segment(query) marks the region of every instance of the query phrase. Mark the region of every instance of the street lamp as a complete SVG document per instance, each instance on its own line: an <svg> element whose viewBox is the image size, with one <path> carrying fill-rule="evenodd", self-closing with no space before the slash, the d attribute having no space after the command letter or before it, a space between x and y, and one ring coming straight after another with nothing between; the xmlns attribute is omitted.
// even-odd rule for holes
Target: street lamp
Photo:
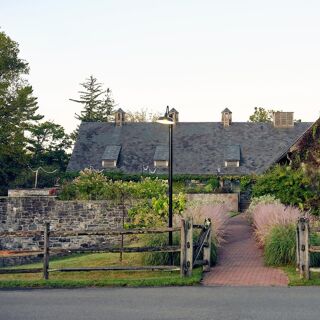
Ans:
<svg viewBox="0 0 320 320"><path fill-rule="evenodd" d="M172 180L173 174L172 166L173 152L173 126L174 122L173 118L169 115L169 106L167 106L166 111L164 116L159 118L157 121L159 123L164 124L169 126L169 162L168 169L169 177L168 181L169 187L169 220L168 224L169 228L172 228L173 216L172 196L173 192ZM169 246L172 246L172 231L169 231ZM170 264L173 264L173 256L171 252L170 257Z"/></svg>

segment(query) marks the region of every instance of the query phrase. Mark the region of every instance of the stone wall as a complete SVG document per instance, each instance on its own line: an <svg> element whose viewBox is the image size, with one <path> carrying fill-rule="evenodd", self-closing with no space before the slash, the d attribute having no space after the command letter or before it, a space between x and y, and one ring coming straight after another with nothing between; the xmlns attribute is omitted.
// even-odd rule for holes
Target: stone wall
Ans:
<svg viewBox="0 0 320 320"><path fill-rule="evenodd" d="M229 211L233 211L238 212L239 206L239 194L237 193L223 193L219 194L188 194L187 196L187 200L190 201L198 201L201 203L206 203L210 204L219 203L224 203L228 209Z"/></svg>
<svg viewBox="0 0 320 320"><path fill-rule="evenodd" d="M43 230L45 221L49 221L53 230L65 231L74 230L90 230L106 228L115 229L122 227L122 217L127 215L127 206L118 205L110 201L59 201L52 197L45 197L4 197L0 198L0 231L33 230ZM79 247L88 247L97 244L117 244L119 241L119 237L111 236L80 236L82 237L56 238L50 238L52 247L62 248ZM30 238L0 238L0 249L22 249L31 250L41 248L43 244L42 236Z"/></svg>

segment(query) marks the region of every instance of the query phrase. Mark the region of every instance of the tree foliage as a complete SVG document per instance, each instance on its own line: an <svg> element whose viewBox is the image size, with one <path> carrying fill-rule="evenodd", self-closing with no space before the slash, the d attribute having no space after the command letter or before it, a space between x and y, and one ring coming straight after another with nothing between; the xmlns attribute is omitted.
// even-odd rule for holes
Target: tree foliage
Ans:
<svg viewBox="0 0 320 320"><path fill-rule="evenodd" d="M283 166L277 165L264 174L258 177L256 183L253 187L253 195L258 197L269 194L274 196L285 204L298 206L303 210L311 209L315 213L319 213L320 195L320 180L319 174L313 182L311 177L302 168L294 169L289 166Z"/></svg>
<svg viewBox="0 0 320 320"><path fill-rule="evenodd" d="M272 121L273 114L274 110L267 110L261 107L255 107L254 109L254 113L249 117L249 121L252 122L265 122L267 123Z"/></svg>
<svg viewBox="0 0 320 320"><path fill-rule="evenodd" d="M127 111L126 114L126 121L129 122L156 122L157 120L161 115L160 113L154 113L147 110L149 109L143 108L137 111Z"/></svg>
<svg viewBox="0 0 320 320"><path fill-rule="evenodd" d="M40 122L44 117L38 113L38 105L37 98L34 96L32 87L24 77L29 73L29 64L19 57L19 45L3 32L0 32L0 194L5 193L9 185L15 186L14 182L18 180L22 181L26 175L27 167L33 164L38 166L39 154L39 146L35 146L36 142L35 135L39 134L39 126L43 128ZM54 143L52 147L47 146L47 150L54 150L55 152L59 149L61 159L66 156L65 150L57 148L57 141L53 142L58 136L53 134L50 143ZM63 162L67 162L67 158L64 158ZM60 140L65 138L59 138Z"/></svg>
<svg viewBox="0 0 320 320"><path fill-rule="evenodd" d="M77 120L91 122L106 122L109 120L114 108L114 101L112 98L112 93L110 89L104 90L102 84L98 82L96 78L91 75L86 81L80 84L83 88L83 90L79 91L80 99L69 99L72 101L83 105L83 110L81 110L80 115L75 113L75 117Z"/></svg>

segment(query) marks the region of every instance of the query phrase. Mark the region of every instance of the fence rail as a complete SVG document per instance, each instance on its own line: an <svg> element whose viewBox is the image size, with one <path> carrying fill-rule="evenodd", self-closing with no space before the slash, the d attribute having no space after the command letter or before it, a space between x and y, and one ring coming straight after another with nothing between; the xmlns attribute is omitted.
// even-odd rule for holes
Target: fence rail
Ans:
<svg viewBox="0 0 320 320"><path fill-rule="evenodd" d="M296 255L297 269L299 269L300 276L301 278L310 279L310 272L320 272L320 268L310 268L310 253L320 253L320 246L314 246L310 245L310 231L318 232L320 231L320 227L312 228L310 227L310 223L308 217L299 217L296 230Z"/></svg>
<svg viewBox="0 0 320 320"><path fill-rule="evenodd" d="M0 268L0 274L29 273L36 273L43 272L43 279L49 279L49 272L68 272L83 271L87 272L94 271L112 271L127 270L125 271L166 270L171 271L176 270L180 270L181 276L191 276L193 267L198 266L203 266L203 271L208 271L210 267L211 233L211 223L210 219L206 219L204 225L193 225L192 219L182 219L180 227L168 228L151 228L147 229L143 228L126 230L127 229L109 230L111 229L66 231L50 230L50 222L45 222L43 231L36 230L30 231L0 232L0 238L7 237L32 237L41 235L43 238L44 246L43 250L33 250L23 251L24 254L43 256L43 267L30 269L10 269ZM65 253L89 253L124 253L161 252L180 252L180 266L116 266L94 267L70 268L49 269L50 254ZM121 247L98 246L87 248L50 248L50 237L73 237L97 235L101 236L110 235L120 235L155 234L171 232L180 232L180 246L168 246L123 247L123 241ZM193 242L193 228L201 229L199 238L195 244ZM17 252L12 256L21 256L22 252ZM198 259L201 257L202 252L202 259Z"/></svg>

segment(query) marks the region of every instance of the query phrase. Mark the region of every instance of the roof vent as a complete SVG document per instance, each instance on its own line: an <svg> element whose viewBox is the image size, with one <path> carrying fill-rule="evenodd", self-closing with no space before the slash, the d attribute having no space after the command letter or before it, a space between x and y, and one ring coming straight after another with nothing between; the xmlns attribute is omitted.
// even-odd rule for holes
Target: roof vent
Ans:
<svg viewBox="0 0 320 320"><path fill-rule="evenodd" d="M294 119L294 113L292 112L274 112L273 115L273 121L274 127L279 128L290 128L294 126L294 122L293 117Z"/></svg>
<svg viewBox="0 0 320 320"><path fill-rule="evenodd" d="M232 112L227 108L225 108L222 112L222 123L224 127L229 127L231 125L232 119Z"/></svg>

